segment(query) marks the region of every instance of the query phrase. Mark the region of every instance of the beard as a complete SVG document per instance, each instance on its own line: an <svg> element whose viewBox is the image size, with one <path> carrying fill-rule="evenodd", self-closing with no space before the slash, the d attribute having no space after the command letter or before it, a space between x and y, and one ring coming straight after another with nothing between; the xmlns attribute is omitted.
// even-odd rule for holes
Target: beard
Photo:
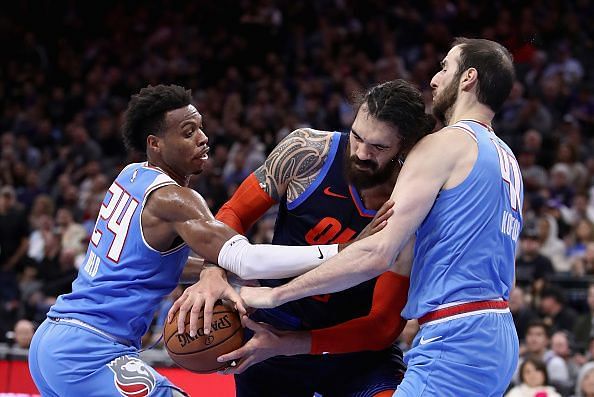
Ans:
<svg viewBox="0 0 594 397"><path fill-rule="evenodd" d="M455 103L458 97L458 90L459 76L455 76L450 83L440 94L436 96L433 102L432 115L437 119L444 125L448 125L452 110Z"/></svg>
<svg viewBox="0 0 594 397"><path fill-rule="evenodd" d="M390 180L399 165L398 161L394 160L389 161L384 167L380 168L378 162L371 160L361 160L355 155L350 155L350 145L347 145L347 149L344 156L344 169L346 177L349 183L359 190L374 187L382 184Z"/></svg>

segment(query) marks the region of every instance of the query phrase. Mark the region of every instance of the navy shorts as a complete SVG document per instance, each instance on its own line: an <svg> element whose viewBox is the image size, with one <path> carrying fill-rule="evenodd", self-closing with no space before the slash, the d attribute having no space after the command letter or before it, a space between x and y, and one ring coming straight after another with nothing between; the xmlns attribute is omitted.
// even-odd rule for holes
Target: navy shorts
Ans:
<svg viewBox="0 0 594 397"><path fill-rule="evenodd" d="M282 356L274 357L252 366L243 373L235 376L237 397L275 396L292 397L312 397L314 392L323 397L351 396L355 397L371 397L382 391L395 390L401 381L404 371L404 366L397 352L389 350L378 352L367 352L347 354Z"/></svg>

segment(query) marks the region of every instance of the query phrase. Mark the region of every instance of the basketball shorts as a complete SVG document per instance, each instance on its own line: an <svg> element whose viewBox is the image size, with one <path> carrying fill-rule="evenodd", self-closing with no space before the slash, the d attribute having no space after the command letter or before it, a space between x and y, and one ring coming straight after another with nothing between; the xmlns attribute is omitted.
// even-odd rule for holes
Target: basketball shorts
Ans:
<svg viewBox="0 0 594 397"><path fill-rule="evenodd" d="M29 366L32 377L42 396L58 397L73 396L98 397L114 397L118 396L137 397L153 396L158 397L171 397L172 389L182 391L148 365L139 359L137 349L119 343L91 330L72 324L46 319L37 330L33 338L29 353Z"/></svg>
<svg viewBox="0 0 594 397"><path fill-rule="evenodd" d="M510 383L518 362L519 344L511 313L483 313L436 323L428 323L421 327L413 343L413 348L404 355L408 367L403 380L394 395L396 397L422 397L434 396L445 397L479 397L502 396Z"/></svg>
<svg viewBox="0 0 594 397"><path fill-rule="evenodd" d="M399 349L388 349L383 351L342 354L282 356L274 357L252 366L241 374L235 376L236 397L282 396L287 397L311 397L315 392L317 396L326 397L372 397L383 391L395 391L402 378L405 368Z"/></svg>

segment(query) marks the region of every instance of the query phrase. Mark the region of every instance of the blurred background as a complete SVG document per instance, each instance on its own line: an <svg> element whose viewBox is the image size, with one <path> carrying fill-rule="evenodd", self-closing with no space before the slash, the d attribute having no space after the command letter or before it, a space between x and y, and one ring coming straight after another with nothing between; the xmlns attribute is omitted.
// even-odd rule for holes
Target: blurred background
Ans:
<svg viewBox="0 0 594 397"><path fill-rule="evenodd" d="M594 1L474 1L304 0L217 1L89 2L39 0L4 3L0 22L0 358L12 365L0 364L0 393L14 391L12 359L25 356L31 336L58 295L68 292L82 259L107 187L125 164L139 160L126 155L119 133L123 112L131 95L148 84L175 83L191 89L211 143L211 161L203 174L192 179L192 187L203 195L214 213L230 196L242 180L261 164L273 146L294 129L307 126L323 130L348 131L355 114L350 99L373 84L401 77L415 83L425 94L428 113L431 109L430 81L455 36L488 38L504 44L514 56L517 76L511 95L494 121L495 131L514 149L522 170L526 192L524 215L526 222L517 259L517 287L512 293L510 304L522 344L522 356L536 356L549 372L548 379L562 396L593 396L594 390L594 252L594 25ZM275 215L273 211L249 232L252 242L269 242ZM179 289L161 305L145 343L155 342L161 331L163 317ZM149 353L148 361L167 366L168 358L158 347ZM411 322L399 342L406 350L417 328Z"/></svg>

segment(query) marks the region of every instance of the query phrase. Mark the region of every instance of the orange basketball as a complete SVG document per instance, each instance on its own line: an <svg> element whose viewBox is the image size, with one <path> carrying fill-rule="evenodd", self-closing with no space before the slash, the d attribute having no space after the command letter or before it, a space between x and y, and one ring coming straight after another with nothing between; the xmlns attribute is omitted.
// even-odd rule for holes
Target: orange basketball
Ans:
<svg viewBox="0 0 594 397"><path fill-rule="evenodd" d="M170 323L166 323L163 331L164 343L168 353L172 360L181 367L190 371L198 373L212 373L228 367L229 363L217 363L217 357L237 349L243 345L243 329L237 310L219 302L214 307L210 334L205 336L203 325L203 312L200 313L197 335L190 337L189 328L190 317L189 312L186 317L184 334L177 334L177 320L179 312L176 313L174 320Z"/></svg>

